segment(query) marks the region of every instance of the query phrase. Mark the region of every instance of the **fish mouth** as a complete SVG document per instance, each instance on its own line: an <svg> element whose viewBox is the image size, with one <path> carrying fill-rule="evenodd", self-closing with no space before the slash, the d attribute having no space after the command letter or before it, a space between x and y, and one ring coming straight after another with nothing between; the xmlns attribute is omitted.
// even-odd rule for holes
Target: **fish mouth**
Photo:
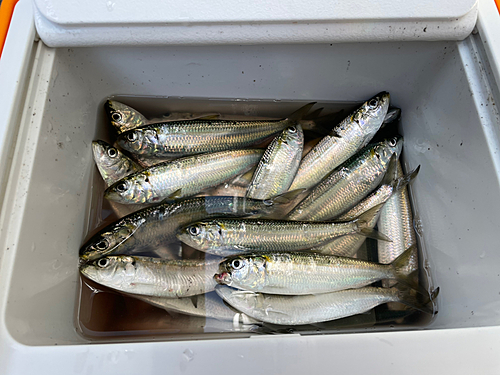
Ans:
<svg viewBox="0 0 500 375"><path fill-rule="evenodd" d="M221 285L230 285L231 281L231 275L227 272L222 272L214 275L214 278L217 283Z"/></svg>

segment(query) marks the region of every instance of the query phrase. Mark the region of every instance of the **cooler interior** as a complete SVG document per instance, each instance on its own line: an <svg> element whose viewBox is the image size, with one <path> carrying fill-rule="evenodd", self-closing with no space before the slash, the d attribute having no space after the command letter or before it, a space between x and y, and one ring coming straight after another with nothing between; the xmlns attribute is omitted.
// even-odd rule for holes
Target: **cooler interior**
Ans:
<svg viewBox="0 0 500 375"><path fill-rule="evenodd" d="M420 172L411 189L416 223L425 257L422 265L430 272L432 284L441 288L438 299L439 313L425 329L451 329L463 327L491 326L500 324L500 254L497 250L497 217L500 210L498 113L495 100L498 95L477 35L460 42L421 42L296 45L173 47L133 47L50 48L38 43L5 199L4 238L6 250L14 253L5 314L5 325L15 340L26 345L77 344L89 342L75 329L79 284L78 251L89 229L97 194L93 191L97 173L91 151L91 141L108 136L102 102L111 96L174 98L179 111L193 98L232 100L240 114L263 115L254 100L273 100L285 102L359 102L383 90L391 92L391 104L402 108L401 132L404 137L404 161L407 171L421 165ZM279 110L286 116L287 106L281 105Z"/></svg>

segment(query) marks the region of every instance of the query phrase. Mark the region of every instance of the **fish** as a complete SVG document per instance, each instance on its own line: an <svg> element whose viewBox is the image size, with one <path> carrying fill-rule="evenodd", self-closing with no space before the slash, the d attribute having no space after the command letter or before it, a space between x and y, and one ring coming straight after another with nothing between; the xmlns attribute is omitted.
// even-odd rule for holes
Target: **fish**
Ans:
<svg viewBox="0 0 500 375"><path fill-rule="evenodd" d="M206 258L202 260L167 260L158 258L127 256L129 255L111 255L80 265L80 272L86 277L102 285L121 292L150 296L175 298L188 297L213 291L216 283L213 277L217 269L220 258Z"/></svg>
<svg viewBox="0 0 500 375"><path fill-rule="evenodd" d="M190 156L163 163L158 164L128 176L111 185L105 192L105 198L122 204L158 203L168 198L180 198L194 195L205 189L216 186L238 175L247 171L257 164L262 156L264 150L254 149L234 150Z"/></svg>
<svg viewBox="0 0 500 375"><path fill-rule="evenodd" d="M178 112L172 112L164 115L160 118L147 119L145 116L135 109L120 102L112 100L107 100L104 105L106 113L113 127L114 127L118 134L143 126L154 123L163 122L183 120L190 120L204 118L214 118L218 117L218 113L200 113Z"/></svg>
<svg viewBox="0 0 500 375"><path fill-rule="evenodd" d="M403 142L402 138L395 137L375 144L370 144L327 176L316 186L311 190L310 194L306 197L288 213L287 220L306 220L313 221L328 220L337 216L353 207L380 184L388 169L391 162L395 163L401 151Z"/></svg>
<svg viewBox="0 0 500 375"><path fill-rule="evenodd" d="M382 209L378 223L379 228L383 228L390 234L393 241L390 245L378 243L378 252L379 262L385 264L389 263L407 249L416 244L416 236L413 224L413 217L407 188L405 185L402 189L392 196L389 199ZM397 175L402 177L403 171L400 163L398 160L397 169Z"/></svg>
<svg viewBox="0 0 500 375"><path fill-rule="evenodd" d="M226 258L220 263L219 271L214 277L217 283L227 285L239 289L269 294L291 295L318 294L348 289L363 287L380 280L389 279L395 280L405 285L414 285L408 272L408 266L415 254L410 248L388 265L355 259L308 252L273 252L251 253L231 256Z"/></svg>
<svg viewBox="0 0 500 375"><path fill-rule="evenodd" d="M258 165L248 188L246 195L247 197L257 199L268 199L281 194L287 191L291 185L300 163L304 141L304 137L302 129L300 125L286 127L280 135L273 140L264 153Z"/></svg>
<svg viewBox="0 0 500 375"><path fill-rule="evenodd" d="M390 96L388 92L381 92L363 104L353 113L346 118L332 130L330 134L326 136L309 152L304 156L290 189L293 190L304 188L308 189L316 185L333 170L351 157L358 151L368 144L383 123L389 106Z"/></svg>
<svg viewBox="0 0 500 375"><path fill-rule="evenodd" d="M227 256L248 251L293 251L306 249L316 246L340 236L355 233L374 238L388 238L372 229L367 229L367 223L372 220L379 208L376 207L350 222L313 222L287 221L267 219L241 219L219 218L195 222L181 228L176 237L186 245L207 253L220 256Z"/></svg>
<svg viewBox="0 0 500 375"><path fill-rule="evenodd" d="M416 292L408 288L399 286L391 288L367 287L344 290L316 295L273 295L237 290L224 285L217 285L215 289L216 293L234 308L253 318L263 322L284 325L298 325L319 323L338 319L366 312L382 304L390 302L400 302L431 315L434 313L432 309L418 300Z"/></svg>
<svg viewBox="0 0 500 375"><path fill-rule="evenodd" d="M154 249L177 241L176 234L178 228L191 222L212 217L229 216L245 216L270 213L279 204L276 200L286 202L286 194L274 200L263 201L231 196L189 198L148 207L130 214L108 225L100 230L87 241L81 248L79 254L82 262L94 260L104 256L118 253L127 254Z"/></svg>
<svg viewBox="0 0 500 375"><path fill-rule="evenodd" d="M124 132L118 136L117 143L125 150L133 154L163 156L181 156L243 148L259 143L273 136L289 126L295 126L298 122L309 110L316 103L310 103L302 107L285 119L275 120L240 121L234 120L193 120L166 122L147 125Z"/></svg>
<svg viewBox="0 0 500 375"><path fill-rule="evenodd" d="M137 172L142 169L138 164L125 155L118 149L103 141L99 140L92 142L93 155L98 169L103 179L108 186L129 175Z"/></svg>
<svg viewBox="0 0 500 375"><path fill-rule="evenodd" d="M205 294L182 298L174 298L158 297L135 295L130 295L157 307L168 311L193 316L202 317L224 321L234 321L246 324L258 323L258 321L227 306L219 296L215 292L211 292Z"/></svg>

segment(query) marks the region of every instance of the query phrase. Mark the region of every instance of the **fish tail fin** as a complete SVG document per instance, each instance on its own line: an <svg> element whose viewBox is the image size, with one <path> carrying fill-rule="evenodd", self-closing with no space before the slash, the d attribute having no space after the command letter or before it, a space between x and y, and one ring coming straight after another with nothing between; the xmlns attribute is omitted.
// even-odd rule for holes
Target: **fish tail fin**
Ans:
<svg viewBox="0 0 500 375"><path fill-rule="evenodd" d="M421 292L402 284L398 284L393 288L397 289L398 302L400 302L406 305L423 312L432 315L437 314L437 310L435 310L434 305L435 299L439 293L439 288L435 289L430 295L427 291Z"/></svg>
<svg viewBox="0 0 500 375"><path fill-rule="evenodd" d="M408 285L415 289L422 291L422 289L417 283L414 276L418 266L418 251L417 246L418 245L414 244L406 250L399 256L389 265L392 269L394 273L394 278L399 282L405 285Z"/></svg>
<svg viewBox="0 0 500 375"><path fill-rule="evenodd" d="M373 228L375 225L376 221L383 206L382 204L376 206L365 212L353 221L357 224L357 232L362 235L369 238L390 242L392 242L392 240L384 234L379 232Z"/></svg>
<svg viewBox="0 0 500 375"><path fill-rule="evenodd" d="M301 120L306 116L309 111L316 103L317 102L312 102L303 106L294 112L289 116L287 118L288 122L294 123Z"/></svg>
<svg viewBox="0 0 500 375"><path fill-rule="evenodd" d="M418 174L420 169L420 165L413 170L413 171L408 174L396 179L392 181L391 185L393 186L394 192L397 192L401 190L405 187L412 181L415 179Z"/></svg>

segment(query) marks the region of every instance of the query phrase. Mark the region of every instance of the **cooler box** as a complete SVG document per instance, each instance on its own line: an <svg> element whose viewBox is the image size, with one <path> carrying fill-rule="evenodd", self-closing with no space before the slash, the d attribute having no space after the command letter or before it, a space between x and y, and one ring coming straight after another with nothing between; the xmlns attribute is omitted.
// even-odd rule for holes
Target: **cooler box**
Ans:
<svg viewBox="0 0 500 375"><path fill-rule="evenodd" d="M500 203L500 120L498 108L500 73L500 16L493 0L427 1L315 1L278 3L267 0L211 3L192 0L183 3L165 2L91 1L81 4L60 1L22 0L16 6L0 65L0 204L0 367L2 374L102 374L173 373L198 374L229 372L237 374L284 373L395 373L418 374L457 373L498 373L500 367L500 254L498 242ZM357 330L344 334L313 334L237 335L128 338L93 341L79 334L76 326L79 295L78 251L87 232L92 210L93 182L97 176L90 143L105 134L103 100L119 94L134 97L175 98L179 110L188 98L228 99L237 113L260 114L249 104L256 100L276 100L285 115L288 102L357 102L383 90L391 92L391 104L402 108L401 131L405 138L404 163L411 168L421 165L420 174L411 187L415 212L427 256L422 265L429 270L434 286L440 286L439 314L426 326Z"/></svg>

